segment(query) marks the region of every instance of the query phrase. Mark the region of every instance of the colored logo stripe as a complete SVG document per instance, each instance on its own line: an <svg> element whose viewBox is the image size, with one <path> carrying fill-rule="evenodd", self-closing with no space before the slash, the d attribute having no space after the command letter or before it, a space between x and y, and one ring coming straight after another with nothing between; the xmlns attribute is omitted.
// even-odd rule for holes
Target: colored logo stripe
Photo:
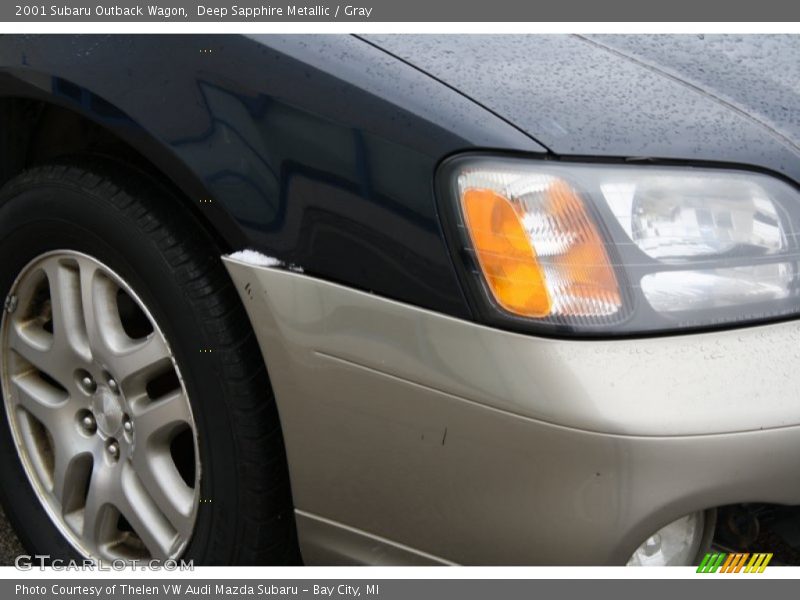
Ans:
<svg viewBox="0 0 800 600"><path fill-rule="evenodd" d="M697 569L697 573L715 573L719 570L720 573L763 573L773 556L773 553L757 553L753 554L745 553L707 553L704 557Z"/></svg>

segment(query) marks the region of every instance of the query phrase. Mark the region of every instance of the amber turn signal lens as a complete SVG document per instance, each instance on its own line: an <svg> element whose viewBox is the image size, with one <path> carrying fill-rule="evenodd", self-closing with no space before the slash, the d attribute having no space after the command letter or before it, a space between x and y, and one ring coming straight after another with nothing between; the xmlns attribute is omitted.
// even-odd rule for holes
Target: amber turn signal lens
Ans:
<svg viewBox="0 0 800 600"><path fill-rule="evenodd" d="M614 269L610 262L601 236L579 197L569 185L561 179L549 177L536 180L521 188L519 196L486 187L461 186L461 201L465 222L474 251L488 287L496 302L504 309L516 315L532 318L563 317L608 317L621 309L621 297Z"/></svg>
<svg viewBox="0 0 800 600"><path fill-rule="evenodd" d="M544 278L544 273L537 261L534 251L512 204L504 197L491 190L481 189L469 189L463 195L463 204L468 228L480 266L495 299L504 309L517 314L530 317L546 317L550 312L550 301Z"/></svg>

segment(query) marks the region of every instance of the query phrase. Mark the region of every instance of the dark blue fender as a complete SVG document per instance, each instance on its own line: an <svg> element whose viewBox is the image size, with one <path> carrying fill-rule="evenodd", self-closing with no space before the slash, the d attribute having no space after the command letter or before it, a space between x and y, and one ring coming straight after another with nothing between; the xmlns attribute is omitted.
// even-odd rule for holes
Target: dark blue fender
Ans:
<svg viewBox="0 0 800 600"><path fill-rule="evenodd" d="M142 154L186 195L231 249L252 248L304 268L310 274L460 317L471 317L456 276L436 212L433 175L441 159L460 150L481 148L543 153L545 149L512 125L440 82L366 42L350 36L0 36L0 97L36 98L73 110L107 129Z"/></svg>

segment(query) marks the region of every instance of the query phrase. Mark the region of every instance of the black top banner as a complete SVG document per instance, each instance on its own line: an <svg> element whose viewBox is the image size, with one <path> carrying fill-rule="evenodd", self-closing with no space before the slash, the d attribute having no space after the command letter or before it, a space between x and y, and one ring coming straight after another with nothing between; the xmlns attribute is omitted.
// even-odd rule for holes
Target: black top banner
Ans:
<svg viewBox="0 0 800 600"><path fill-rule="evenodd" d="M247 22L576 22L800 22L800 3L783 0L762 0L754 3L741 0L673 0L666 2L631 0L448 0L355 0L351 3L320 0L313 2L287 2L267 0L47 0L40 2L21 0L4 0L0 5L0 21L8 22Z"/></svg>

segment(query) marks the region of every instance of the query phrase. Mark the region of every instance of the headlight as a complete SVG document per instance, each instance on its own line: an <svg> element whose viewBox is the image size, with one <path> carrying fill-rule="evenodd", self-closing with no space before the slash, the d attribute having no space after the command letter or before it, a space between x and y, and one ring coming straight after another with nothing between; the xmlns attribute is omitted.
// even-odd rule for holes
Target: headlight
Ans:
<svg viewBox="0 0 800 600"><path fill-rule="evenodd" d="M598 335L678 330L758 321L800 313L799 247L800 197L793 187L774 177L741 170L621 165L610 166L515 159L501 160L461 158L450 161L443 170L446 221L450 222L459 261L483 313L491 320L512 321L546 331Z"/></svg>

